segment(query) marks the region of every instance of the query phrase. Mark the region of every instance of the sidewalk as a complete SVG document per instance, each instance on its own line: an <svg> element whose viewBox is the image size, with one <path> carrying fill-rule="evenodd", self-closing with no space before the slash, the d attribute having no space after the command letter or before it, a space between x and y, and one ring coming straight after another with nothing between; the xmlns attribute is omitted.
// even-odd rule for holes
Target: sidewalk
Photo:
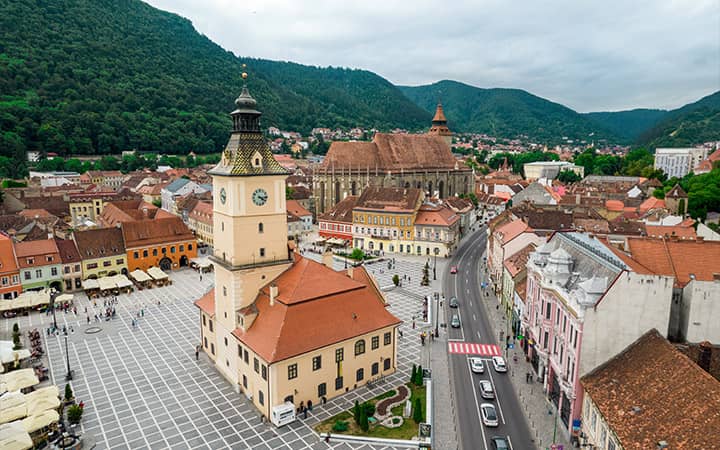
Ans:
<svg viewBox="0 0 720 450"><path fill-rule="evenodd" d="M438 326L440 336L423 347L423 363L425 367L430 367L432 371L432 377L434 381L432 386L433 416L433 432L432 449L455 450L459 449L455 419L456 418L453 394L449 380L453 380L450 370L448 347L448 336L447 327ZM431 287L433 292L442 292L441 276L438 280L433 281L431 275ZM447 323L444 308L439 308L440 314L438 324ZM435 301L430 301L430 319L435 321ZM444 267L447 261L443 259L442 264L438 260L438 275L444 274Z"/></svg>
<svg viewBox="0 0 720 450"><path fill-rule="evenodd" d="M514 349L504 349L504 354L510 368L510 378L535 440L538 449L546 450L554 443L563 445L565 449L570 449L569 433L564 429L564 425L555 414L555 409L544 394L541 383L534 380L530 383L525 382L525 374L533 370L531 364L527 362L522 349L515 345ZM504 348L504 338L500 339L500 333L506 334L509 327L508 320L504 313L502 306L496 307L502 303L489 288L490 296L484 298L486 309L498 343ZM481 273L483 280L488 279L481 262ZM517 356L517 363L513 361L513 356Z"/></svg>

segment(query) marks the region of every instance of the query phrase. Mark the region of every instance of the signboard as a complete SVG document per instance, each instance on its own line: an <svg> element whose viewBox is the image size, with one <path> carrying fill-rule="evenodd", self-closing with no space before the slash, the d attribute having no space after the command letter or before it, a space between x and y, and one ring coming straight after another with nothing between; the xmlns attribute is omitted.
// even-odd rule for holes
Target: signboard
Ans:
<svg viewBox="0 0 720 450"><path fill-rule="evenodd" d="M509 343L508 346L509 349L513 349L514 348L514 344L513 343Z"/></svg>

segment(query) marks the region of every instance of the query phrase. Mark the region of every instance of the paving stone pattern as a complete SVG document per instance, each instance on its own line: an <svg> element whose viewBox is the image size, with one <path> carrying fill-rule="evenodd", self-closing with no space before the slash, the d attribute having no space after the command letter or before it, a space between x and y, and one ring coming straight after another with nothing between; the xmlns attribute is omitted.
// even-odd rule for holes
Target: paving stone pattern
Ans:
<svg viewBox="0 0 720 450"><path fill-rule="evenodd" d="M76 399L86 404L81 430L95 437L98 449L328 449L378 449L391 447L364 444L334 443L327 444L314 433L312 425L351 407L356 399L364 401L407 381L413 363L419 363L422 354L419 337L421 327L422 297L430 293L430 288L419 286L421 265L416 261L398 261L397 270L387 271L387 263L368 266L378 278L381 286L387 285L393 273L409 273L413 281L400 290L387 293L390 311L405 321L401 328L397 366L399 370L370 389L363 387L314 408L308 417L281 428L261 423L259 413L219 375L204 356L196 362L194 349L199 342L198 312L192 303L211 287L214 278L211 273L199 281L199 275L191 270L172 272L172 286L119 295L116 307L117 319L110 321L86 323L85 307L91 317L104 309L102 298L94 304L81 293L76 295L77 313L57 313L58 326L74 330L67 337L70 365L74 373L72 384ZM64 390L66 367L65 336L48 336L44 332L43 337L47 350L52 381ZM10 331L13 323L18 322L23 332L34 327L44 330L52 323L52 315L34 313L29 316L0 321L0 335ZM102 327L101 331L94 334L83 333L91 327ZM139 326L132 327L132 318L138 319ZM416 316L416 329L412 328L412 316Z"/></svg>

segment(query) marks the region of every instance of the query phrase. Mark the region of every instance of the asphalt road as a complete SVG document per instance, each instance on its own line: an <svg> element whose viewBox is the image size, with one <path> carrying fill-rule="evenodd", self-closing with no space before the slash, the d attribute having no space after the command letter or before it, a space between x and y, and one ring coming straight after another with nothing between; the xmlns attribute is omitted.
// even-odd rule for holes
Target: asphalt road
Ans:
<svg viewBox="0 0 720 450"><path fill-rule="evenodd" d="M455 402L456 422L458 427L460 448L467 450L486 450L493 449L489 439L496 435L508 437L513 450L527 450L536 448L531 435L526 419L510 380L510 372L498 373L493 369L490 356L485 357L485 374L475 374L470 371L469 358L473 355L449 354L450 372ZM459 314L461 321L460 329L449 328L449 337L451 341L485 344L499 344L499 336L493 335L486 309L488 301L482 299L481 281L487 281L486 275L480 272L483 264L482 255L486 246L486 227L482 227L462 241L456 253L448 263L442 279L446 300L443 305L449 320L454 314ZM491 403L495 405L499 418L499 426L490 428L483 425L479 407L481 403ZM480 396L479 383L483 379L490 380L494 386L496 400L485 400ZM448 308L449 299L455 295L459 303L459 308ZM457 266L458 270L457 274L450 274L451 266ZM513 370L513 361L506 361L509 370ZM516 377L524 375L517 373Z"/></svg>

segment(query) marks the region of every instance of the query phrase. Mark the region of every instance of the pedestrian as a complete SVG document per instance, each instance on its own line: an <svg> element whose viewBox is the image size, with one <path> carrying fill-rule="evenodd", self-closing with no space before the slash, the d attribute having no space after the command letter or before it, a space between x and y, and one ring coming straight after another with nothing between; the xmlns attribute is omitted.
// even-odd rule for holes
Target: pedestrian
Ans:
<svg viewBox="0 0 720 450"><path fill-rule="evenodd" d="M412 324L412 328L414 329L416 328L415 319L413 318Z"/></svg>
<svg viewBox="0 0 720 450"><path fill-rule="evenodd" d="M399 329L398 331L399 333L399 335L402 339L403 335L403 334L402 330Z"/></svg>
<svg viewBox="0 0 720 450"><path fill-rule="evenodd" d="M303 413L304 417L302 418L307 419L307 409L308 411L307 407L303 407Z"/></svg>
<svg viewBox="0 0 720 450"><path fill-rule="evenodd" d="M199 355L200 347L198 344L195 349L196 361L199 360Z"/></svg>
<svg viewBox="0 0 720 450"><path fill-rule="evenodd" d="M327 433L325 438L325 442L328 443L330 443L330 439L331 435L330 433Z"/></svg>
<svg viewBox="0 0 720 450"><path fill-rule="evenodd" d="M144 309L145 308L141 309L141 317L144 317Z"/></svg>

